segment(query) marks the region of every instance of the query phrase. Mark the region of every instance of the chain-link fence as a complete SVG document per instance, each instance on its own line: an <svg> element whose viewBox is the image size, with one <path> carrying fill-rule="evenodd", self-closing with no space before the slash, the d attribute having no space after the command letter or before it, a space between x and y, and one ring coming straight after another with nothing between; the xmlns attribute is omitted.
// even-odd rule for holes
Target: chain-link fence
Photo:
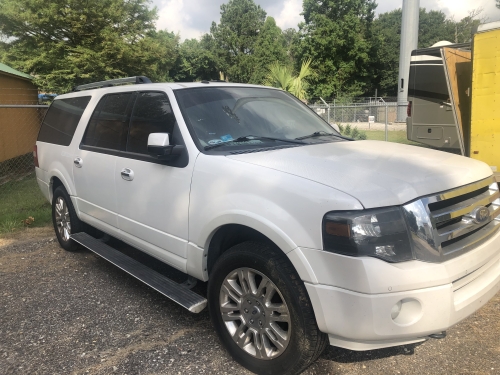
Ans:
<svg viewBox="0 0 500 375"><path fill-rule="evenodd" d="M20 221L26 225L32 225L34 220L46 220L47 212L46 202L43 197L37 184L34 169L33 149L42 120L48 107L47 105L38 104L38 91L34 89L20 88L0 88L0 233L8 231L12 228L20 227Z"/></svg>
<svg viewBox="0 0 500 375"><path fill-rule="evenodd" d="M19 178L34 172L33 158L32 153L42 119L48 106L38 104L38 90L10 88L0 88L0 186L5 186L8 182Z"/></svg>
<svg viewBox="0 0 500 375"><path fill-rule="evenodd" d="M415 144L407 140L406 129L406 124L397 122L397 111L403 107L406 111L406 105L402 105L395 102L387 102L379 98L376 100L369 100L362 102L344 104L323 102L323 103L308 104L311 108L328 122L339 126L343 134L358 139L362 139L383 140L393 142Z"/></svg>

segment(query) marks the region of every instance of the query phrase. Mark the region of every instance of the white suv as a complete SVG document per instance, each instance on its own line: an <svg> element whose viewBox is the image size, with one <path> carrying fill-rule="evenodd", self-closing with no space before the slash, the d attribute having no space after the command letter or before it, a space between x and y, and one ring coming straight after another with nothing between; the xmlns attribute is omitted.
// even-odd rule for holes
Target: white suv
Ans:
<svg viewBox="0 0 500 375"><path fill-rule="evenodd" d="M499 187L487 165L471 159L424 148L377 141L353 141L340 135L298 99L280 90L256 86L203 81L196 83L171 83L111 86L117 82L96 83L56 98L45 116L35 150L36 175L41 189L53 206L54 227L61 247L74 251L79 242L195 313L207 305L219 337L234 359L255 373L270 374L299 373L318 357L327 344L360 351L418 342L443 336L443 332L484 305L500 289L500 210ZM95 229L117 238L196 279L209 282L207 299L134 261L89 235ZM132 79L138 83L147 79Z"/></svg>

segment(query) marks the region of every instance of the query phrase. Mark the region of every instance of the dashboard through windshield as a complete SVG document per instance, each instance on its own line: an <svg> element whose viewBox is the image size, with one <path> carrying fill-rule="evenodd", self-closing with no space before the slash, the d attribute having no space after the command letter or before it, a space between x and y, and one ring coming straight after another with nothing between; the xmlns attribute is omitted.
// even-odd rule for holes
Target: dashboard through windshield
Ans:
<svg viewBox="0 0 500 375"><path fill-rule="evenodd" d="M185 120L191 128L191 132L195 135L200 147L204 150L231 151L253 148L286 147L322 142L341 141L340 134L336 131L298 99L283 91L263 88L243 87L218 87L191 88L174 91Z"/></svg>

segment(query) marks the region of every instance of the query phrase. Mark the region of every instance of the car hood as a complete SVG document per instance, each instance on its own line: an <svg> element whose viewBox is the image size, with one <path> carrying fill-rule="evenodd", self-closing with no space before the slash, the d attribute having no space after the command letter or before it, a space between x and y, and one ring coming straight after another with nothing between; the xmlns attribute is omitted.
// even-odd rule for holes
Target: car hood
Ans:
<svg viewBox="0 0 500 375"><path fill-rule="evenodd" d="M420 147L379 141L347 141L311 145L284 149L228 156L229 158L291 174L323 184L344 192L358 199L365 208L371 208L403 204L420 197L448 190L484 179L492 175L492 170L484 163L468 158L453 154Z"/></svg>

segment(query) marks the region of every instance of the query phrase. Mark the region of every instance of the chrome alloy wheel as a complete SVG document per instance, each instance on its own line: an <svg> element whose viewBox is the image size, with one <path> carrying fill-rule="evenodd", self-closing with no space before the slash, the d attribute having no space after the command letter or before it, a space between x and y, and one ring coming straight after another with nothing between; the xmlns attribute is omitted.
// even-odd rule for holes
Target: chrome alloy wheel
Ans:
<svg viewBox="0 0 500 375"><path fill-rule="evenodd" d="M250 268L238 268L226 276L220 290L220 310L225 326L237 345L246 352L254 357L264 360L274 359L282 354L290 342L291 326L289 310L283 297L276 285L260 272Z"/></svg>
<svg viewBox="0 0 500 375"><path fill-rule="evenodd" d="M69 210L67 205L63 198L58 197L56 201L55 208L55 217L57 229L62 240L69 241L70 236L71 232L71 226Z"/></svg>

